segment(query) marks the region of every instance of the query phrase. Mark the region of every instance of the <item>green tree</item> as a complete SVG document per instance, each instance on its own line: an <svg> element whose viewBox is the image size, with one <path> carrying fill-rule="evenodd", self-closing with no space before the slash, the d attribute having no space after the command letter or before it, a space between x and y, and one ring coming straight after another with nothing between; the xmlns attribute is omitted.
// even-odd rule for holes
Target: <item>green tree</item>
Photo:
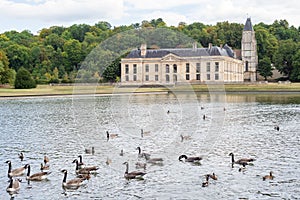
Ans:
<svg viewBox="0 0 300 200"><path fill-rule="evenodd" d="M273 56L277 50L278 48L278 41L275 36L270 33L269 33L268 29L265 28L261 26L255 26L255 35L257 42L257 44L258 58L261 59L265 57L269 57L272 61L273 60Z"/></svg>
<svg viewBox="0 0 300 200"><path fill-rule="evenodd" d="M296 53L299 48L299 44L295 43L293 40L289 39L290 40L285 40L279 41L279 47L274 56L274 62L275 66L278 70L278 71L287 76L288 79L290 79L291 73L293 70L293 57Z"/></svg>
<svg viewBox="0 0 300 200"><path fill-rule="evenodd" d="M267 77L271 77L273 74L272 70L271 61L269 57L264 57L263 59L259 60L258 69L259 74L264 77L265 80L267 80Z"/></svg>
<svg viewBox="0 0 300 200"><path fill-rule="evenodd" d="M19 68L23 66L24 67L27 69L31 68L30 67L30 49L22 45L16 44L12 44L5 49L10 65L9 63L10 68L15 69L13 70L18 71Z"/></svg>
<svg viewBox="0 0 300 200"><path fill-rule="evenodd" d="M36 83L32 77L31 76L30 72L23 67L21 67L17 72L15 82L15 89L27 89L34 88L36 87Z"/></svg>
<svg viewBox="0 0 300 200"><path fill-rule="evenodd" d="M8 84L6 83L12 84L14 80L15 76L15 72L14 70L9 68L9 62L7 57L4 51L0 50L0 84Z"/></svg>
<svg viewBox="0 0 300 200"><path fill-rule="evenodd" d="M293 69L294 70L292 70L290 79L291 81L295 81L299 82L300 80L300 48L293 57L293 63L292 61Z"/></svg>
<svg viewBox="0 0 300 200"><path fill-rule="evenodd" d="M114 60L104 71L102 75L104 79L104 81L109 82L116 82L117 78L121 76L121 63L120 65L121 58L117 58L119 59Z"/></svg>
<svg viewBox="0 0 300 200"><path fill-rule="evenodd" d="M81 44L78 40L73 39L66 41L63 48L64 50L64 55L63 53L66 63L65 61L66 70L67 72L71 72L74 68L74 66L76 71L77 69L78 71L80 62L84 59L84 53L83 53Z"/></svg>

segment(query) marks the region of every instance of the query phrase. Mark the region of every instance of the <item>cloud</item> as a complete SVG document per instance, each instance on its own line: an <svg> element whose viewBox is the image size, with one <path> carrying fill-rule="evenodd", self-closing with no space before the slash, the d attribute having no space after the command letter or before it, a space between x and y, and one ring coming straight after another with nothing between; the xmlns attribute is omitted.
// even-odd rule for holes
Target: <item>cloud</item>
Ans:
<svg viewBox="0 0 300 200"><path fill-rule="evenodd" d="M85 1L83 0L63 0L65 1L57 0L26 0L22 2L15 2L7 0L0 0L0 7L1 13L0 15L2 19L12 19L16 20L21 19L47 21L47 22L51 21L55 22L56 21L65 22L82 19L100 18L101 17L105 19L117 19L122 17L123 13L123 0L100 0L102 1L94 0Z"/></svg>
<svg viewBox="0 0 300 200"><path fill-rule="evenodd" d="M213 0L153 0L149 1L135 0L44 0L0 0L0 32L4 30L22 30L27 29L35 31L51 26L56 25L68 26L77 23L93 24L99 21L106 21L110 23L114 26L125 25L129 25L133 23L139 23L145 20L161 18L166 22L168 26L172 25L176 26L180 22L185 22L189 24L195 22L200 22L213 25L217 22L221 22L226 21L240 23L245 23L247 15L251 17L254 25L262 21L267 24L271 24L277 19L286 19L292 25L299 27L299 13L300 1L296 0L283 1L281 0L273 0L271 4L269 1L253 0Z"/></svg>

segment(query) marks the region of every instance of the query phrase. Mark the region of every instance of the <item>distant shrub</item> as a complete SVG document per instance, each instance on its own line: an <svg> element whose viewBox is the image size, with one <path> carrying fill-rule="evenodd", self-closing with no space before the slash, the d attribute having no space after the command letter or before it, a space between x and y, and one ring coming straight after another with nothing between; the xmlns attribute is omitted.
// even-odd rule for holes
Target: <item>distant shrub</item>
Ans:
<svg viewBox="0 0 300 200"><path fill-rule="evenodd" d="M23 67L21 67L17 72L14 87L15 85L15 89L25 89L36 88L36 83L32 77L29 71L27 70Z"/></svg>

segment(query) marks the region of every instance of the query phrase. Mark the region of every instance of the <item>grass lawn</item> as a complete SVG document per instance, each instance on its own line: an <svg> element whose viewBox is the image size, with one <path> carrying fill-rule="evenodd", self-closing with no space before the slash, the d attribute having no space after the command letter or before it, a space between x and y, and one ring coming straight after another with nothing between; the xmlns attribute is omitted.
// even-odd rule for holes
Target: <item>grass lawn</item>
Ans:
<svg viewBox="0 0 300 200"><path fill-rule="evenodd" d="M110 94L114 93L151 92L167 92L169 89L162 87L142 87L138 88L134 87L123 87L121 88L113 86L93 86L89 85L83 86L58 86L42 85L38 85L37 88L31 89L17 89L6 87L0 88L0 97L7 97L28 96L51 95L61 95L84 94ZM223 91L225 87L226 92L300 92L300 83L283 84L273 83L266 84L237 84L215 85L208 85L204 84L198 85L185 85L171 86L170 90L175 91L191 91L192 88L195 91L203 92L216 91Z"/></svg>

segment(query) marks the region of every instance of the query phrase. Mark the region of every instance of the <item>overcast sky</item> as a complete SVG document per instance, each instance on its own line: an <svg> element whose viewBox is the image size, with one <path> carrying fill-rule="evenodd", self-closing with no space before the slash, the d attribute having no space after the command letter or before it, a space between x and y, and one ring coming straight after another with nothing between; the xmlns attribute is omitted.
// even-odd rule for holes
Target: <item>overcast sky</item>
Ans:
<svg viewBox="0 0 300 200"><path fill-rule="evenodd" d="M247 16L251 17L253 25L262 22L267 24L271 24L277 19L286 19L290 25L300 26L300 0L236 0L198 0L0 0L0 33L11 30L15 30L19 31L26 30L30 30L34 35L43 28L48 28L52 26L69 26L73 24L79 24L83 23L93 25L99 21L107 21L113 26L128 25L146 20L161 18L166 22L168 26L172 25L177 26L179 22L185 22L188 24L195 22L200 22L213 25L217 22L221 22L226 21L240 23L245 23Z"/></svg>

